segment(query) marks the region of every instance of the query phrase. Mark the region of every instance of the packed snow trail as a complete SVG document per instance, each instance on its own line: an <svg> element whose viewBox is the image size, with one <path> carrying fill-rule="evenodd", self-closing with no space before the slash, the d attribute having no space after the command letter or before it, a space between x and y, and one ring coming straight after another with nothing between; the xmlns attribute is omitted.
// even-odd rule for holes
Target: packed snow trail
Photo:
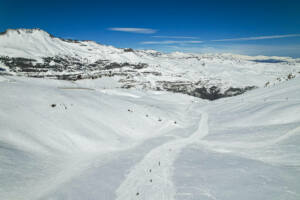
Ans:
<svg viewBox="0 0 300 200"><path fill-rule="evenodd" d="M63 90L59 88L74 88L74 83L56 80L32 79L21 77L0 77L1 84L0 115L0 199L35 200L78 200L89 199L94 200L137 199L167 200L171 199L186 200L213 200L217 199L228 200L262 200L266 199L279 200L285 199L300 200L300 128L299 101L264 101L264 99L300 99L300 79L292 80L270 88L258 89L243 95L211 102L173 93L115 89L102 89L97 80L87 80L83 83L76 83L76 88L92 88L93 90ZM208 132L208 115L209 117L209 135Z"/></svg>
<svg viewBox="0 0 300 200"><path fill-rule="evenodd" d="M121 184L117 191L117 200L148 199L153 199L168 200L175 199L176 191L173 184L172 178L173 168L173 164L178 155L184 147L188 145L196 142L200 140L205 137L208 133L208 116L206 112L202 112L200 122L194 127L192 135L186 138L179 138L174 141L168 142L154 149L147 154L142 161L137 164L130 173L127 177L125 181Z"/></svg>

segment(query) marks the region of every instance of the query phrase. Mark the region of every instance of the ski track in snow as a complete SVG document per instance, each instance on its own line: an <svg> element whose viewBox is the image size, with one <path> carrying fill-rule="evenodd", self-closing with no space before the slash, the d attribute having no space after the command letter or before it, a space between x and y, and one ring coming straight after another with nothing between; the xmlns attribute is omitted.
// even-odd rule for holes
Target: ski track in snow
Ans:
<svg viewBox="0 0 300 200"><path fill-rule="evenodd" d="M144 157L142 161L138 163L128 175L127 177L116 191L117 196L117 200L147 199L151 199L168 200L175 199L176 194L176 190L173 184L172 178L173 168L173 164L178 155L184 147L188 145L196 142L200 140L205 137L208 133L208 116L206 112L202 112L200 122L196 130L193 134L186 138L179 138L174 141L168 142L156 148L151 151Z"/></svg>

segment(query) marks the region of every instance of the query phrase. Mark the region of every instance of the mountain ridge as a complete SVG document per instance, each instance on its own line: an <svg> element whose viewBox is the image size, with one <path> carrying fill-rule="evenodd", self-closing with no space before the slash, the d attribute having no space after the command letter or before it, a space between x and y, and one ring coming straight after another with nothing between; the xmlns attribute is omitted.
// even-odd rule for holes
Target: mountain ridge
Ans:
<svg viewBox="0 0 300 200"><path fill-rule="evenodd" d="M237 95L254 88L268 86L280 81L296 77L300 71L300 59L296 59L285 57L248 56L229 54L203 54L174 52L166 54L152 50L136 50L129 48L122 49L97 43L93 41L64 39L56 37L41 29L10 29L0 35L0 70L2 74L7 74L32 77L61 79L74 81L84 79L109 77L111 81L116 81L121 88L133 88L157 90L163 90L181 93L212 100L224 97Z"/></svg>

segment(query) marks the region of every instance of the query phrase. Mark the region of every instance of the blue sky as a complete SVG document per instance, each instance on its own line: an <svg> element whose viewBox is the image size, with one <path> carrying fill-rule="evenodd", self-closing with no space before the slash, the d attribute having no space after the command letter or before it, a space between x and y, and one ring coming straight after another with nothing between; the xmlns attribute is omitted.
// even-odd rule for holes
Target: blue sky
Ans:
<svg viewBox="0 0 300 200"><path fill-rule="evenodd" d="M300 1L294 0L247 1L219 0L194 1L190 0L179 1L174 0L156 1L158 0L120 1L109 0L103 1L86 0L82 1L70 0L48 0L0 0L0 32L10 28L41 28L58 37L87 40L94 40L100 43L124 48L128 47L140 49L154 49L167 52L174 51L197 52L205 53L226 52L254 55L274 55L300 57Z"/></svg>

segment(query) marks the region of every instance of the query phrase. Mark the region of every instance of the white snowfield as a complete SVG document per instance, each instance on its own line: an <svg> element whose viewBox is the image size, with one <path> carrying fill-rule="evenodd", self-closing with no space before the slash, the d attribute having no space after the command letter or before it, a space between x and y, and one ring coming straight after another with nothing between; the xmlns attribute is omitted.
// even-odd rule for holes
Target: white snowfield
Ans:
<svg viewBox="0 0 300 200"><path fill-rule="evenodd" d="M250 86L264 87L267 82L269 86L281 80L285 80L290 73L293 76L298 76L300 71L300 59L296 59L285 57L248 56L227 54L202 54L184 53L176 52L168 54L160 53L153 50L127 50L99 44L92 41L68 41L52 36L48 33L39 29L17 29L15 30L8 30L0 36L0 56L7 56L13 58L19 57L38 60L36 61L42 63L44 57L66 56L81 60L82 64L87 65L95 62L99 60L104 60L113 63L126 63L133 64L144 63L148 65L146 68L141 69L131 77L117 77L117 81L129 79L128 82L136 82L138 87L145 87L154 89L159 85L158 81L183 82L190 82L199 84L202 87L208 88L215 86L219 88L223 91L231 87L236 87L240 88ZM128 67L117 69L114 68L115 72L122 73L129 70ZM44 75L49 75L55 72L47 71ZM67 73L66 71L56 72L61 75ZM100 71L88 71L84 73L95 73ZM153 75L153 73L158 73L161 75ZM82 69L78 73L86 70ZM39 74L43 76L43 71ZM0 69L3 64L0 63ZM72 66L67 67L72 68Z"/></svg>
<svg viewBox="0 0 300 200"><path fill-rule="evenodd" d="M257 89L238 96L212 101L208 101L189 96L161 91L140 91L133 89L102 88L104 84L108 85L109 79L86 80L74 82L7 76L0 76L0 199L7 200L161 200L261 200L269 199L276 200L300 200L300 79L296 78L270 87Z"/></svg>

